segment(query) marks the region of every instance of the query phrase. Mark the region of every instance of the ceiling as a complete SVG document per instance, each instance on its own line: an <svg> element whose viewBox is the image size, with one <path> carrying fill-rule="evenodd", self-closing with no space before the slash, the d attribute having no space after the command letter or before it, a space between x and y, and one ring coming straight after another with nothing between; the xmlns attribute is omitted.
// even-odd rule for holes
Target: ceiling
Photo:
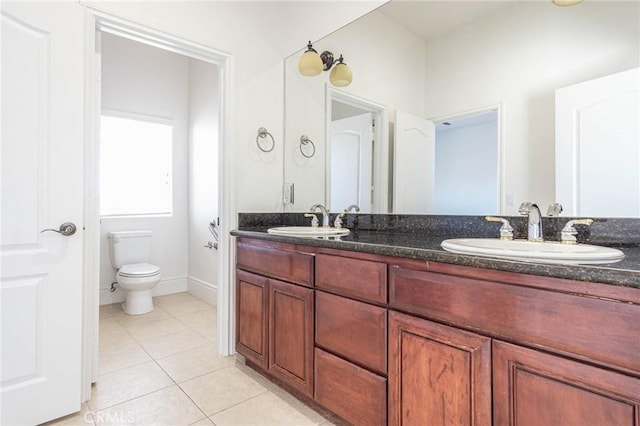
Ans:
<svg viewBox="0 0 640 426"><path fill-rule="evenodd" d="M402 0L393 0L376 10L401 24L411 32L425 40L430 40L485 16L500 11L513 5L515 1L486 1L482 0L460 1L451 0L445 1L436 1L424 0L420 1Z"/></svg>

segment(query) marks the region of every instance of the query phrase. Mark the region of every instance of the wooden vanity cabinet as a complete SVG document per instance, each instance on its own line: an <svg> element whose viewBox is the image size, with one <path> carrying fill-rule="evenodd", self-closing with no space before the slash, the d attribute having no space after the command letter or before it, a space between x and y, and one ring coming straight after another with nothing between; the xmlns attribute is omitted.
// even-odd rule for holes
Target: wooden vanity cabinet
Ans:
<svg viewBox="0 0 640 426"><path fill-rule="evenodd" d="M238 243L237 300L237 350L251 363L313 398L317 403L354 425L493 425L500 426L593 425L640 426L640 290L633 288L593 283L311 247L240 239Z"/></svg>
<svg viewBox="0 0 640 426"><path fill-rule="evenodd" d="M607 289L613 297L619 289L564 280L518 274L491 272L447 265L416 265L416 269L394 266L390 268L390 307L407 313L389 312L389 404L390 424L448 424L533 426L544 425L640 425L640 372L638 368L640 349L637 327L640 315L637 292L619 291L631 297L626 300L616 300L607 296Z"/></svg>
<svg viewBox="0 0 640 426"><path fill-rule="evenodd" d="M595 367L588 364L495 340L493 344L493 368L494 424L523 426L560 425L597 426L608 425L638 425L640 421L640 380L620 373Z"/></svg>
<svg viewBox="0 0 640 426"><path fill-rule="evenodd" d="M317 254L316 259L315 383L315 400L353 425L385 425L387 421L387 265L382 262L348 256Z"/></svg>
<svg viewBox="0 0 640 426"><path fill-rule="evenodd" d="M395 312L389 312L389 425L491 425L491 338L411 316Z"/></svg>
<svg viewBox="0 0 640 426"><path fill-rule="evenodd" d="M268 369L268 326L269 322L268 309L268 279L242 270L236 270L236 350L247 359L263 369Z"/></svg>
<svg viewBox="0 0 640 426"><path fill-rule="evenodd" d="M275 280L269 280L269 372L309 396L313 395L313 324L314 314L313 293L312 289L299 286Z"/></svg>
<svg viewBox="0 0 640 426"><path fill-rule="evenodd" d="M237 302L236 325L236 350L250 362L308 396L313 396L313 353L314 291L309 286L313 284L313 255L279 248L238 242L236 293ZM260 272L261 276L253 272L248 272L242 268Z"/></svg>

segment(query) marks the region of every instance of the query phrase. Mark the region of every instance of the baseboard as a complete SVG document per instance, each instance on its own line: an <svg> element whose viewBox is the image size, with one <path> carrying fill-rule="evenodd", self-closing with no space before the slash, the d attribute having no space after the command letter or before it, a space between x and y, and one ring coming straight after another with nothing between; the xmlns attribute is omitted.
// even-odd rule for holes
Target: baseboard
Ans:
<svg viewBox="0 0 640 426"><path fill-rule="evenodd" d="M187 292L187 277L183 278L170 278L161 280L158 284L152 291L152 296L158 296L183 292ZM101 288L99 296L99 305L105 305L124 302L126 298L126 292L116 285L116 289L114 292L110 292L109 288Z"/></svg>
<svg viewBox="0 0 640 426"><path fill-rule="evenodd" d="M187 282L187 291L191 294L212 305L217 306L217 287L212 284L198 279L193 277L188 277Z"/></svg>

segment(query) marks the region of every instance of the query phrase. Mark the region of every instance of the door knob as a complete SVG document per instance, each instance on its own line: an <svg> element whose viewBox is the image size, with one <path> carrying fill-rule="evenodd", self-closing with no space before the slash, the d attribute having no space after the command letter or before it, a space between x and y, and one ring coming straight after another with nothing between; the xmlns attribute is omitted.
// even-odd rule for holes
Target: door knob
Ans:
<svg viewBox="0 0 640 426"><path fill-rule="evenodd" d="M58 230L54 229L45 229L40 232L43 233L48 231L52 231L60 234L64 236L70 236L76 233L77 228L75 224L70 222L66 222L62 224L61 224Z"/></svg>

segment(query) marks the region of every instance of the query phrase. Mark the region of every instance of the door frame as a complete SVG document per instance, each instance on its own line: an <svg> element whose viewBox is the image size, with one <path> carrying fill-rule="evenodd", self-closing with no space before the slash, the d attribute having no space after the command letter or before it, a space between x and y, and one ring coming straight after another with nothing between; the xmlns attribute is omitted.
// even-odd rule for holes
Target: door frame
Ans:
<svg viewBox="0 0 640 426"><path fill-rule="evenodd" d="M232 308L235 296L233 292L235 253L229 232L237 227L237 212L235 196L235 149L233 143L232 113L235 99L235 55L226 52L165 33L128 20L117 17L94 6L86 6L86 114L84 172L85 185L84 220L85 225L83 271L84 283L83 310L82 397L83 401L91 398L91 383L97 380L99 295L100 239L99 194L99 136L99 120L101 108L100 81L100 56L96 53L97 33L106 32L217 65L220 70L219 86L221 90L219 120L219 188L218 209L220 217L218 286L217 291L218 333L218 352L223 355L234 354L234 335L235 321Z"/></svg>
<svg viewBox="0 0 640 426"><path fill-rule="evenodd" d="M374 143L373 156L373 175L372 184L374 188L373 194L372 213L380 213L385 214L389 212L389 163L383 159L388 158L389 151L388 113L385 106L335 88L326 83L325 96L325 133L326 137L325 144L325 201L330 202L331 177L329 172L331 163L331 155L330 151L331 141L332 101L335 100L371 113L375 121L373 132Z"/></svg>

